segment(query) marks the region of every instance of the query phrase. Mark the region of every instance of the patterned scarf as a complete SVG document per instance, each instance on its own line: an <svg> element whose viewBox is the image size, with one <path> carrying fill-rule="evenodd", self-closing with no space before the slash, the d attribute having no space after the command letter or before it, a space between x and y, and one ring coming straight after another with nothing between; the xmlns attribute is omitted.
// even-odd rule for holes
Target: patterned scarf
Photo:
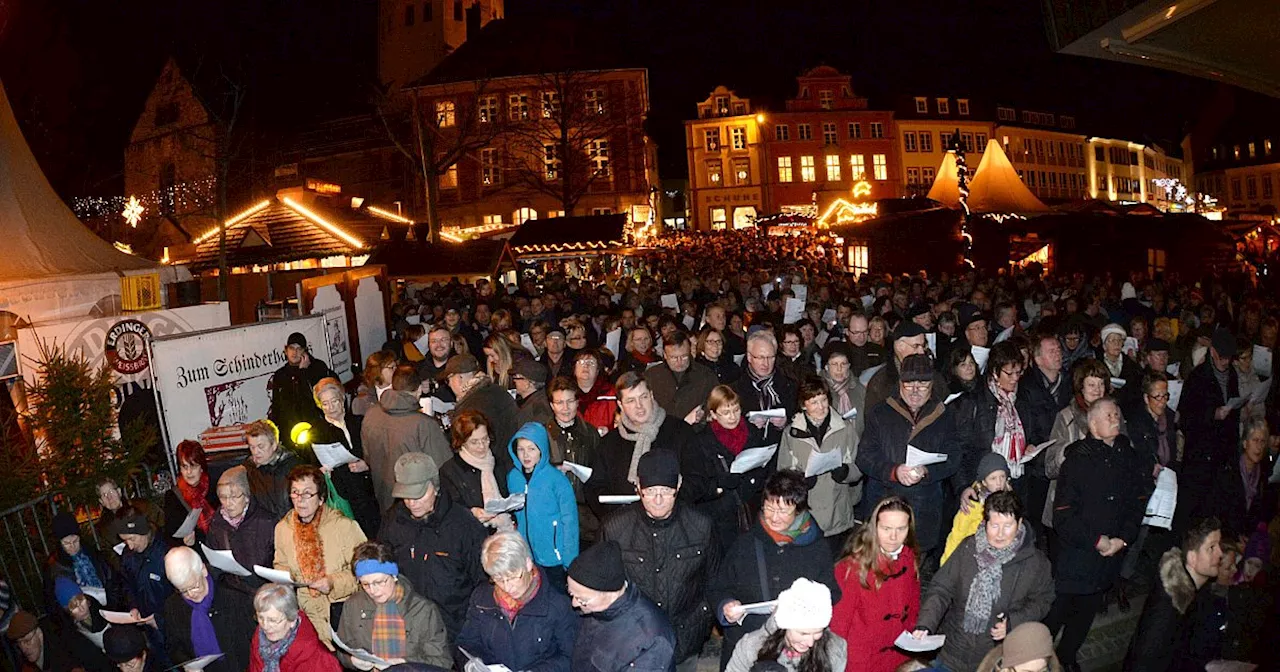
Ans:
<svg viewBox="0 0 1280 672"><path fill-rule="evenodd" d="M1023 466L1018 462L1026 452L1027 442L1024 428L1015 406L1016 392L1004 392L993 378L988 383L988 387L998 404L994 437L991 450L1005 457L1009 465L1011 479L1022 476Z"/></svg>
<svg viewBox="0 0 1280 672"><path fill-rule="evenodd" d="M214 508L208 503L207 498L209 490L209 479L208 472L202 469L199 483L195 486L189 485L184 478L177 479L178 488L183 500L187 505L189 510L201 507L197 522L197 530L207 533L209 526L213 519L215 513Z"/></svg>
<svg viewBox="0 0 1280 672"><path fill-rule="evenodd" d="M280 672L280 662L287 653L296 638L300 628L301 620L304 616L299 615L289 633L279 641L271 642L267 638L260 626L257 633L257 643L259 655L263 662L263 672Z"/></svg>
<svg viewBox="0 0 1280 672"><path fill-rule="evenodd" d="M513 621L518 612L536 596L541 584L541 573L535 569L533 573L533 582L524 600L509 595L495 585L493 592L496 604L503 612L509 621Z"/></svg>
<svg viewBox="0 0 1280 672"><path fill-rule="evenodd" d="M82 550L71 557L72 562L75 575L75 581L80 587L102 588L103 584L91 560L85 552Z"/></svg>
<svg viewBox="0 0 1280 672"><path fill-rule="evenodd" d="M809 531L812 525L812 517L809 511L803 511L796 518L790 527L781 532L776 532L769 527L765 522L763 511L760 515L760 522L762 527L771 539L778 545L789 545L802 535Z"/></svg>
<svg viewBox="0 0 1280 672"><path fill-rule="evenodd" d="M965 608L963 626L965 632L971 634L982 634L988 632L991 613L994 604L999 598L1004 565L1014 557L1025 541L1026 535L1025 523L1019 525L1016 537L1011 544L1001 549L991 548L986 535L982 530L973 536L975 540L975 557L979 570L972 580Z"/></svg>
<svg viewBox="0 0 1280 672"><path fill-rule="evenodd" d="M649 451L666 417L665 411L655 403L652 410L652 415L648 423L634 430L630 429L624 421L618 423L617 427L620 435L626 440L635 442L628 471L628 481L634 484L638 484L637 468L640 457Z"/></svg>
<svg viewBox="0 0 1280 672"><path fill-rule="evenodd" d="M289 515L291 520L300 576L307 583L320 579L326 575L324 556L323 541L319 533L321 519L325 512L325 508L322 504L318 509L310 523L303 523L297 514L296 510L290 511Z"/></svg>
<svg viewBox="0 0 1280 672"><path fill-rule="evenodd" d="M377 605L373 621L371 653L385 659L404 658L406 649L406 637L405 622L400 610L399 602L404 599L404 589L402 584L397 584L393 597L382 604Z"/></svg>
<svg viewBox="0 0 1280 672"><path fill-rule="evenodd" d="M747 423L740 420L737 426L732 429L724 428L718 421L712 421L709 425L716 439L735 457L744 450L749 437Z"/></svg>
<svg viewBox="0 0 1280 672"><path fill-rule="evenodd" d="M776 408L782 405L780 397L774 388L774 379L775 373L763 378L758 377L747 366L747 371L752 387L756 390L758 406L758 410L766 410Z"/></svg>

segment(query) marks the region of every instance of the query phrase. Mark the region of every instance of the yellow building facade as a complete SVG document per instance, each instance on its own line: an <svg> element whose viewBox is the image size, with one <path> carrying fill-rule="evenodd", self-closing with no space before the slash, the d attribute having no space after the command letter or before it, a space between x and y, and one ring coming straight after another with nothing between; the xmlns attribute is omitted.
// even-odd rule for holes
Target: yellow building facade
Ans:
<svg viewBox="0 0 1280 672"><path fill-rule="evenodd" d="M685 121L686 148L689 171L689 187L688 210L691 228L701 230L751 227L757 216L767 213L765 199L766 172L764 139L761 135L765 120L764 115L753 111L750 100L740 97L724 86L718 86L698 107L697 119Z"/></svg>
<svg viewBox="0 0 1280 672"><path fill-rule="evenodd" d="M1060 201L1083 199L1091 196L1086 161L1086 135L1026 125L1001 125L996 126L994 133L1025 185L1041 200Z"/></svg>
<svg viewBox="0 0 1280 672"><path fill-rule="evenodd" d="M899 119L895 121L896 132L903 169L903 177L906 196L925 196L936 179L938 169L958 132L960 141L966 152L966 163L972 176L980 162L988 140L993 135L994 123L970 119L958 120Z"/></svg>
<svg viewBox="0 0 1280 672"><path fill-rule="evenodd" d="M1148 203L1166 212L1174 202L1175 189L1166 187L1172 184L1169 180L1185 181L1183 162L1179 159L1168 156L1162 148L1118 139L1091 137L1088 141L1086 164L1091 197L1106 201Z"/></svg>

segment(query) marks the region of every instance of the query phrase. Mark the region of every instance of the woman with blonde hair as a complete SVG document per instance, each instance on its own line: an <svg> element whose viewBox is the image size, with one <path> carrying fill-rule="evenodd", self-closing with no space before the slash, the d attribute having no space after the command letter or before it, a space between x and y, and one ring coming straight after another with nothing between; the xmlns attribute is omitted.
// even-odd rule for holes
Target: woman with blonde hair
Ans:
<svg viewBox="0 0 1280 672"><path fill-rule="evenodd" d="M514 362L514 354L509 342L501 332L495 332L484 340L482 349L486 360L486 371L490 378L501 387L508 389L512 388L511 373Z"/></svg>
<svg viewBox="0 0 1280 672"><path fill-rule="evenodd" d="M849 647L846 672L891 672L908 659L892 645L899 634L914 624L920 606L920 590L913 510L904 498L894 495L882 499L873 509L866 522L849 539L842 555L835 567L835 577L840 589L841 598L834 607L831 631L845 639Z"/></svg>
<svg viewBox="0 0 1280 672"><path fill-rule="evenodd" d="M703 500L697 502L698 508L711 519L717 540L722 551L726 550L737 536L751 528L754 511L758 511L765 482L776 469L777 459L776 454L764 464L741 474L731 472L731 467L737 456L747 449L765 445L763 440L752 441L752 435L742 413L740 397L730 385L716 385L707 398L707 423L697 436L703 464L712 465L714 486Z"/></svg>
<svg viewBox="0 0 1280 672"><path fill-rule="evenodd" d="M883 318L877 315L869 320L868 327L868 341L882 348L886 347L886 340L889 330L887 321Z"/></svg>

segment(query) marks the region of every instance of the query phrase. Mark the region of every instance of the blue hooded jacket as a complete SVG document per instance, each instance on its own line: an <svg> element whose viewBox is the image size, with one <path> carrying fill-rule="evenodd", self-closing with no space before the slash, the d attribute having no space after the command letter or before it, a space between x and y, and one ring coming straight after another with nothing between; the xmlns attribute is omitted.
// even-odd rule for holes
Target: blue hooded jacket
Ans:
<svg viewBox="0 0 1280 672"><path fill-rule="evenodd" d="M525 507L514 512L517 527L530 546L534 561L538 566L567 568L579 553L579 525L577 504L572 486L567 477L549 462L550 444L549 434L542 424L530 422L520 427L508 444L508 451L515 465L506 478L510 493L523 492L527 495ZM524 438L534 443L540 448L540 458L527 479L516 450L517 440Z"/></svg>

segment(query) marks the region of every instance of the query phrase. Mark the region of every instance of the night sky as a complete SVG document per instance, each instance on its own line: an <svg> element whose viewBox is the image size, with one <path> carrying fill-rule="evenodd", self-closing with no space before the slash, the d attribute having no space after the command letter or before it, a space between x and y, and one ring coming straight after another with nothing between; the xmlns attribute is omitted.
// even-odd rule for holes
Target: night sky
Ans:
<svg viewBox="0 0 1280 672"><path fill-rule="evenodd" d="M740 0L506 0L509 20L569 14L587 19L587 26L620 25L635 64L649 68L653 111L649 130L659 144L661 176L681 177L686 173L682 123L715 85L723 83L776 109L794 90L794 76L812 66L826 63L852 74L855 90L877 108L891 108L894 95L956 95L1076 115L1083 133L1176 144L1213 84L1156 70L1059 55L1051 52L1037 1L943 2L931 0L811 0L773 3L761 11L747 11ZM375 75L375 0L0 0L0 74L28 139L55 187L64 197L120 194L123 149L143 103L168 54L178 48L245 63L254 78L254 116L267 128L361 111Z"/></svg>

